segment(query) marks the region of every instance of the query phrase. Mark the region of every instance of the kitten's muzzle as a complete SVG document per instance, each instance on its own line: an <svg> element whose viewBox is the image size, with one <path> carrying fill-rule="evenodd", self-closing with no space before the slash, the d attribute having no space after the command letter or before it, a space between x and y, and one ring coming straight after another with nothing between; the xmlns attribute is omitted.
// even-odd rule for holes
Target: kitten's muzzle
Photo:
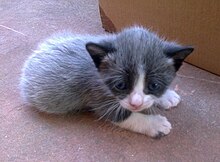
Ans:
<svg viewBox="0 0 220 162"><path fill-rule="evenodd" d="M146 95L138 93L131 93L131 94L127 96L127 97L120 101L121 106L131 111L135 112L139 112L145 109L147 109L152 106L154 102L154 98L150 95Z"/></svg>
<svg viewBox="0 0 220 162"><path fill-rule="evenodd" d="M132 109L134 110L138 110L142 107L144 98L143 95L135 92L133 93L129 96L129 103Z"/></svg>

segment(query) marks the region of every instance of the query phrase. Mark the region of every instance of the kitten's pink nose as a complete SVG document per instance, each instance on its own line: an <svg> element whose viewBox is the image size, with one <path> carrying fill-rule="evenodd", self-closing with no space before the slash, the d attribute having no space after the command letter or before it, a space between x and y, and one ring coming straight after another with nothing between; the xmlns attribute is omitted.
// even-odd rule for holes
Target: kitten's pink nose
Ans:
<svg viewBox="0 0 220 162"><path fill-rule="evenodd" d="M136 109L140 108L141 107L143 103L143 99L142 95L138 94L139 93L135 93L133 94L132 94L130 98L130 102L129 102L131 106L135 108Z"/></svg>

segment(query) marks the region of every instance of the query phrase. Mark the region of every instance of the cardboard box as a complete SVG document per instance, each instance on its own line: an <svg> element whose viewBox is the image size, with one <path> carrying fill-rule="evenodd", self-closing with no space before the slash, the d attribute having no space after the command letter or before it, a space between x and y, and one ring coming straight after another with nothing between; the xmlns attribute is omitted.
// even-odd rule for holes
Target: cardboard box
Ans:
<svg viewBox="0 0 220 162"><path fill-rule="evenodd" d="M165 36L169 40L174 40L182 44L188 45L192 45L196 48L192 55L188 57L186 61L194 65L207 70L220 76L220 1L193 0L187 1L183 1L169 0L165 1L161 0L157 1L153 0L99 0L101 19L104 27L107 31L112 32L118 31L122 28L135 24L140 24L151 29L156 32L161 36Z"/></svg>

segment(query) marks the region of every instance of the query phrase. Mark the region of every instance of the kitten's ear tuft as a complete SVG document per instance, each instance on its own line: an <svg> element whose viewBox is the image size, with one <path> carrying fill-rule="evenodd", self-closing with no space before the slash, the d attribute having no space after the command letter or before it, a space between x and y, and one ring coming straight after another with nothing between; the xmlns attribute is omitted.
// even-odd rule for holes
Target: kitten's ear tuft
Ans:
<svg viewBox="0 0 220 162"><path fill-rule="evenodd" d="M167 57L172 58L174 61L174 66L176 71L178 71L182 64L182 63L186 57L192 53L194 49L192 46L182 46L174 44L170 43L172 44L167 45L167 43L164 48L164 53L165 53Z"/></svg>
<svg viewBox="0 0 220 162"><path fill-rule="evenodd" d="M101 62L107 54L115 51L115 50L110 44L102 45L90 42L91 43L87 43L86 46L86 48L94 62L97 68L99 68L99 67L101 63Z"/></svg>

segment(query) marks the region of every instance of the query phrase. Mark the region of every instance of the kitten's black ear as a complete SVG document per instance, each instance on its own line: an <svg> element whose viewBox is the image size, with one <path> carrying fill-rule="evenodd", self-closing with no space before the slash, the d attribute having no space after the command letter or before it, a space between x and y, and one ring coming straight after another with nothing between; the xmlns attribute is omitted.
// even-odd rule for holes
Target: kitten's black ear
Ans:
<svg viewBox="0 0 220 162"><path fill-rule="evenodd" d="M111 44L107 44L107 43L104 45L102 45L90 42L91 43L87 43L86 46L86 48L94 62L97 68L99 68L99 67L101 63L101 62L107 54L115 51L115 50L112 46Z"/></svg>
<svg viewBox="0 0 220 162"><path fill-rule="evenodd" d="M167 57L172 58L173 58L174 62L174 66L176 71L178 71L182 64L182 63L187 56L193 52L194 48L191 46L182 46L170 43L171 44L166 44L164 48L164 53L165 53Z"/></svg>

